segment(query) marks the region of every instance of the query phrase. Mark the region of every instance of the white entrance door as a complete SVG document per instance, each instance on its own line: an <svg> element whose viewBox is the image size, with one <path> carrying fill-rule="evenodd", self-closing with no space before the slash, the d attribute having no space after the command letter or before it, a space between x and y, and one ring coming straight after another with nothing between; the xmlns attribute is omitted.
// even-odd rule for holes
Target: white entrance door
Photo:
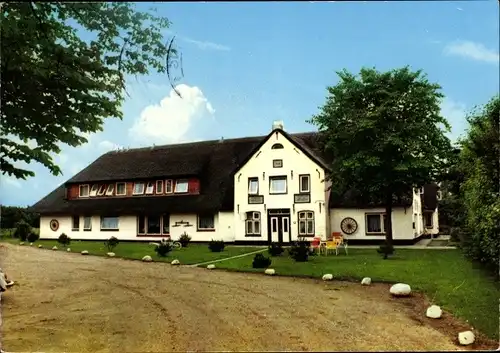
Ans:
<svg viewBox="0 0 500 353"><path fill-rule="evenodd" d="M279 229L278 225L279 217L273 216L275 217L271 217L270 221L271 225L271 241L274 242L278 242L279 240Z"/></svg>
<svg viewBox="0 0 500 353"><path fill-rule="evenodd" d="M282 239L280 239L284 242L289 242L290 240L290 239L289 218L285 216L281 218L282 222Z"/></svg>

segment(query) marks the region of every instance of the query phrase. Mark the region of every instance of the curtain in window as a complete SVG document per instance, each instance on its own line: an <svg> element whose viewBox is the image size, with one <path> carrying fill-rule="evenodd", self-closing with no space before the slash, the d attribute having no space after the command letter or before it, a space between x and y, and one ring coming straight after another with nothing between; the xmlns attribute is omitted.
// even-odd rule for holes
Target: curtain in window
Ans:
<svg viewBox="0 0 500 353"><path fill-rule="evenodd" d="M84 229L91 229L92 223L91 225L92 218L90 217L84 217Z"/></svg>
<svg viewBox="0 0 500 353"><path fill-rule="evenodd" d="M170 224L169 219L170 221L170 215L166 214L168 215L163 215L163 234L169 234L170 232L169 233Z"/></svg>
<svg viewBox="0 0 500 353"><path fill-rule="evenodd" d="M119 218L117 217L102 217L101 220L101 229L118 229L119 222Z"/></svg>
<svg viewBox="0 0 500 353"><path fill-rule="evenodd" d="M148 216L147 219L147 233L150 234L159 234L161 233L160 222L160 217L158 216Z"/></svg>
<svg viewBox="0 0 500 353"><path fill-rule="evenodd" d="M380 232L382 231L381 228L380 216L378 215L368 215L367 218L367 223L368 231L371 232Z"/></svg>
<svg viewBox="0 0 500 353"><path fill-rule="evenodd" d="M282 192L286 192L286 179L282 178L274 178L276 179L271 179L271 186L270 191L275 193Z"/></svg>
<svg viewBox="0 0 500 353"><path fill-rule="evenodd" d="M199 218L199 223L198 228L201 229L213 229L214 227L214 217L212 216L202 216L200 217Z"/></svg>

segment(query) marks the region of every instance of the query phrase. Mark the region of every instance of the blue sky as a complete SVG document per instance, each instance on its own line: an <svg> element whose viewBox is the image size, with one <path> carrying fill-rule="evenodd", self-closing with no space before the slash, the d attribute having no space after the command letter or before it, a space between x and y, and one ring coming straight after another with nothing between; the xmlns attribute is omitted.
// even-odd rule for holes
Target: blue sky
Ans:
<svg viewBox="0 0 500 353"><path fill-rule="evenodd" d="M486 103L499 90L499 11L497 1L460 2L316 2L196 3L141 3L136 6L143 11L155 6L161 15L168 17L173 25L165 34L166 38L175 34L178 46L182 53L184 77L178 82L183 100L173 95L166 76L154 74L147 77L131 78L128 83L129 96L123 106L125 119L107 121L103 132L91 135L89 143L77 148L65 147L55 158L65 175L56 177L39 165L29 165L37 176L24 181L2 176L0 180L0 202L5 205L30 206L104 153L116 147L133 147L186 141L268 134L273 120L284 120L285 130L291 132L310 131L315 129L306 122L325 101L326 87L337 82L336 71L345 68L356 73L364 66L385 70L409 65L414 69L424 69L430 80L440 84L446 97L442 104L442 112L453 126L452 139L464 131L465 114L476 105Z"/></svg>

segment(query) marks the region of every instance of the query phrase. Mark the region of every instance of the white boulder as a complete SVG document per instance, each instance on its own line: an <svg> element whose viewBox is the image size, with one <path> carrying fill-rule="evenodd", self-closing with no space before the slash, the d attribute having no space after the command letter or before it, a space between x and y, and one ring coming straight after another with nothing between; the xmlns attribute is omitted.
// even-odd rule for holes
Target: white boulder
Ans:
<svg viewBox="0 0 500 353"><path fill-rule="evenodd" d="M33 246L33 243L31 241L29 245L32 246Z"/></svg>
<svg viewBox="0 0 500 353"><path fill-rule="evenodd" d="M436 305L432 305L427 309L426 314L427 317L437 319L441 317L442 315L442 311L440 307Z"/></svg>
<svg viewBox="0 0 500 353"><path fill-rule="evenodd" d="M143 257L142 260L142 261L147 262L151 262L153 261L151 256L147 255Z"/></svg>
<svg viewBox="0 0 500 353"><path fill-rule="evenodd" d="M473 332L471 331L470 331L459 332L458 337L459 343L462 345L469 345L475 342L475 336Z"/></svg>
<svg viewBox="0 0 500 353"><path fill-rule="evenodd" d="M71 249L69 248L66 249L67 252L71 252Z"/></svg>
<svg viewBox="0 0 500 353"><path fill-rule="evenodd" d="M370 285L371 283L371 279L370 277L366 277L362 279L361 284L364 285Z"/></svg>
<svg viewBox="0 0 500 353"><path fill-rule="evenodd" d="M322 280L325 281L329 281L333 279L333 275L331 274L325 274L322 276Z"/></svg>
<svg viewBox="0 0 500 353"><path fill-rule="evenodd" d="M180 265L180 263L178 259L174 259L171 263L171 265Z"/></svg>
<svg viewBox="0 0 500 353"><path fill-rule="evenodd" d="M84 255L88 255L90 253L86 250L84 250L80 252L82 253L80 254Z"/></svg>
<svg viewBox="0 0 500 353"><path fill-rule="evenodd" d="M215 265L213 264L209 264L208 266L207 264L207 269L215 269Z"/></svg>
<svg viewBox="0 0 500 353"><path fill-rule="evenodd" d="M24 242L20 242L19 245L24 245Z"/></svg>
<svg viewBox="0 0 500 353"><path fill-rule="evenodd" d="M275 270L273 269L266 269L265 272L266 275L273 275L275 274Z"/></svg>
<svg viewBox="0 0 500 353"><path fill-rule="evenodd" d="M115 253L113 252L108 252L107 255L109 257L115 257Z"/></svg>
<svg viewBox="0 0 500 353"><path fill-rule="evenodd" d="M398 283L391 286L390 291L391 294L395 296L406 296L410 295L411 291L411 287L407 284L402 283Z"/></svg>
<svg viewBox="0 0 500 353"><path fill-rule="evenodd" d="M42 248L43 246L44 245L40 244L39 243L38 248Z"/></svg>
<svg viewBox="0 0 500 353"><path fill-rule="evenodd" d="M52 249L53 250L58 250L57 246L53 246Z"/></svg>

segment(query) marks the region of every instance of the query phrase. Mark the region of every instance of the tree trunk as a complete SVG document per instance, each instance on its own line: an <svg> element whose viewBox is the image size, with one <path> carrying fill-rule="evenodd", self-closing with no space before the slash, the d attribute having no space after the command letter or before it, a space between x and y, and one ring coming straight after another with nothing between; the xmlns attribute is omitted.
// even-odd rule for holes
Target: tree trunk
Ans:
<svg viewBox="0 0 500 353"><path fill-rule="evenodd" d="M384 259L387 259L388 255L392 254L393 248L393 243L392 220L392 192L389 192L386 196L385 208L386 218L387 222L384 224L386 235L385 245L386 247L386 251L384 254Z"/></svg>

